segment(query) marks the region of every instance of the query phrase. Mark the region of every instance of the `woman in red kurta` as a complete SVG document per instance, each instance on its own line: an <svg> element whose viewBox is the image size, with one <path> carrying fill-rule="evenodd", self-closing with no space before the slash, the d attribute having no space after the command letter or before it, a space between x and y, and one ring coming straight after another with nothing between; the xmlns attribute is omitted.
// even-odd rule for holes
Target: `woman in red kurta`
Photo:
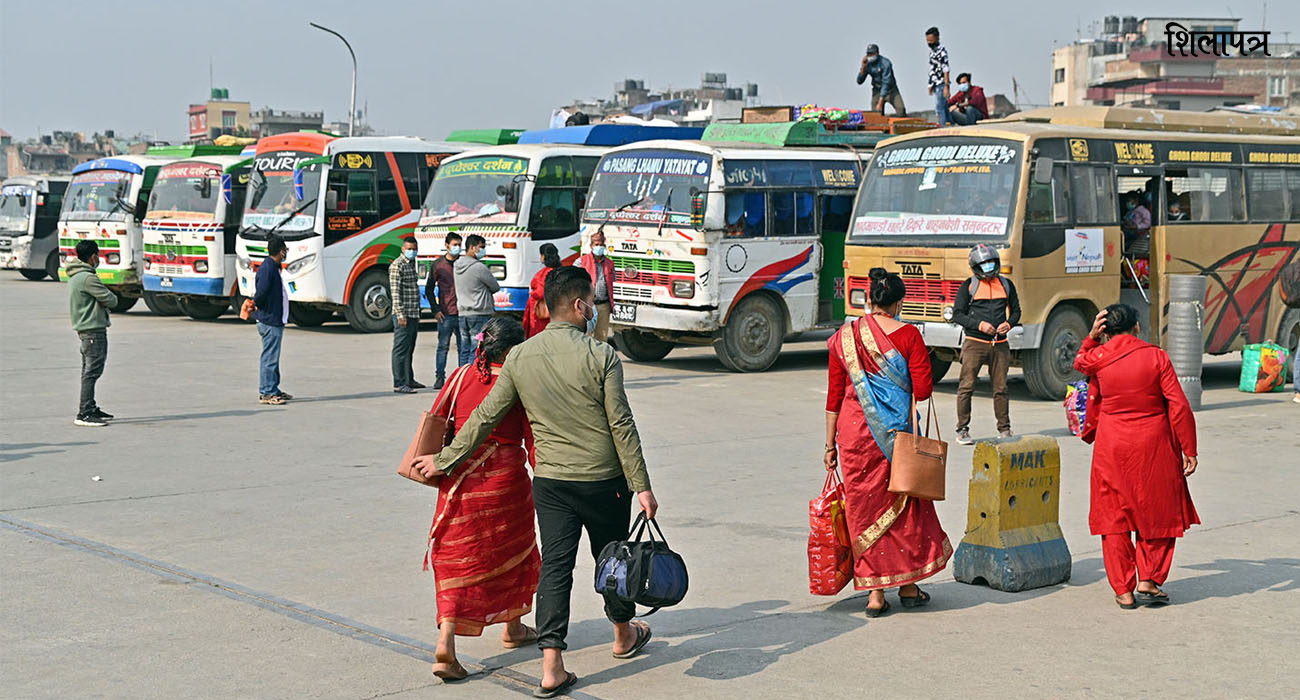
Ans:
<svg viewBox="0 0 1300 700"><path fill-rule="evenodd" d="M883 589L898 586L901 604L908 609L925 605L931 597L915 584L943 570L953 550L939 522L933 502L890 493L888 487L894 430L907 430L912 423L912 401L930 398L932 383L928 351L917 328L896 320L906 289L900 277L878 268L870 270L873 313L842 326L829 341L830 350L825 465L829 471L840 465L846 490L846 515L854 559L854 589L870 591L866 614L875 618L890 609Z"/></svg>
<svg viewBox="0 0 1300 700"><path fill-rule="evenodd" d="M540 248L541 261L543 265L542 269L536 273L530 283L530 292L528 301L525 307L523 325L526 337L530 338L544 330L549 322L549 313L545 307L544 290L546 276L555 269L561 266L561 260L556 245L549 243L544 243Z"/></svg>
<svg viewBox="0 0 1300 700"><path fill-rule="evenodd" d="M1118 604L1125 609L1135 608L1138 602L1164 606L1170 599L1160 587L1169 574L1175 540L1199 520L1186 482L1197 466L1196 422L1166 352L1138 338L1138 312L1131 306L1116 303L1099 313L1076 358L1074 367L1089 378L1088 404L1082 438L1094 443L1089 523L1092 534L1102 536L1104 565Z"/></svg>
<svg viewBox="0 0 1300 700"><path fill-rule="evenodd" d="M517 403L474 455L454 474L439 479L436 516L430 532L428 564L432 565L436 582L439 637L433 673L444 680L461 680L469 674L456 658L454 636L479 636L486 625L506 623L501 639L505 648L517 648L536 643L537 633L519 620L530 611L539 580L540 556L536 544L532 487L524 462L531 451L531 432L522 407ZM447 382L442 392L454 392L454 422L458 429L489 393L510 348L525 340L520 322L510 317L496 317L483 328L476 364L462 367ZM431 456L416 461L426 475L434 473Z"/></svg>

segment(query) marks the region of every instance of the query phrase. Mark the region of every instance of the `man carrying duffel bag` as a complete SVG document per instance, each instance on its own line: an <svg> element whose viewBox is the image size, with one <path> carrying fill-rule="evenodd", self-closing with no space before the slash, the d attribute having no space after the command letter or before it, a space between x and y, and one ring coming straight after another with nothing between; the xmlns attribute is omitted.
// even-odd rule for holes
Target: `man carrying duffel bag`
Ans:
<svg viewBox="0 0 1300 700"><path fill-rule="evenodd" d="M609 542L600 552L595 571L595 590L604 597L608 605L638 604L653 608L644 615L649 616L661 608L676 605L683 600L688 588L688 575L683 558L670 549L657 522L642 512L632 526L633 533L628 541Z"/></svg>

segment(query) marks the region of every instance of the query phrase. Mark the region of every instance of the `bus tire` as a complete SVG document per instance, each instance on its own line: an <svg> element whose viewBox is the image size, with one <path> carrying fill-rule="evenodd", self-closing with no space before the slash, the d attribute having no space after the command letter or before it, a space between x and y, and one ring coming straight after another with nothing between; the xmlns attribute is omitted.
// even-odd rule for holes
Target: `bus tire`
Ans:
<svg viewBox="0 0 1300 700"><path fill-rule="evenodd" d="M352 289L349 303L345 310L345 317L352 328L360 332L373 333L391 331L391 298L386 270L374 268L367 271L360 276Z"/></svg>
<svg viewBox="0 0 1300 700"><path fill-rule="evenodd" d="M54 281L59 281L59 272L61 265L60 254L57 249L50 252L45 263L45 273Z"/></svg>
<svg viewBox="0 0 1300 700"><path fill-rule="evenodd" d="M662 360L670 353L674 346L671 342L665 341L651 333L629 329L614 334L612 339L615 347L630 360L638 362L654 362Z"/></svg>
<svg viewBox="0 0 1300 700"><path fill-rule="evenodd" d="M110 311L114 313L125 313L139 302L139 297L129 297L119 294L117 297L117 304L110 308Z"/></svg>
<svg viewBox="0 0 1300 700"><path fill-rule="evenodd" d="M193 297L180 299L179 306L184 314L195 320L215 320L225 313L231 307L228 299L216 297L211 300Z"/></svg>
<svg viewBox="0 0 1300 700"><path fill-rule="evenodd" d="M333 318L335 311L323 309L297 302L290 302L289 311L289 319L296 325L300 327L318 327Z"/></svg>
<svg viewBox="0 0 1300 700"><path fill-rule="evenodd" d="M784 312L776 302L764 294L746 296L730 314L719 341L722 347L718 357L732 370L742 372L761 372L771 367L779 357L786 332ZM715 342L715 353L719 349Z"/></svg>
<svg viewBox="0 0 1300 700"><path fill-rule="evenodd" d="M47 275L47 271L43 269L20 269L19 272L25 279L32 281L38 281L44 279Z"/></svg>
<svg viewBox="0 0 1300 700"><path fill-rule="evenodd" d="M1090 326L1083 313L1073 306L1059 306L1051 312L1046 323L1039 348L1022 352L1022 365L1027 386L1031 393L1043 399L1058 400L1064 398L1066 385L1081 378L1081 374L1074 369L1073 364L1083 340L1087 336Z"/></svg>
<svg viewBox="0 0 1300 700"><path fill-rule="evenodd" d="M149 291L143 291L142 296L146 305L155 315L162 316L178 316L183 314L178 298L171 296Z"/></svg>
<svg viewBox="0 0 1300 700"><path fill-rule="evenodd" d="M952 362L949 360L940 359L932 350L929 354L932 376L932 382L936 384L944 378L950 369Z"/></svg>

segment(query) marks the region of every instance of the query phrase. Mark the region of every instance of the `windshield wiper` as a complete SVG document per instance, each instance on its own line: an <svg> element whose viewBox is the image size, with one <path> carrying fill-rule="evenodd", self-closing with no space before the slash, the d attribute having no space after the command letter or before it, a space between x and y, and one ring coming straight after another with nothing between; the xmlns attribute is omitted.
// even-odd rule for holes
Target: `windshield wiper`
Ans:
<svg viewBox="0 0 1300 700"><path fill-rule="evenodd" d="M110 217L120 208L127 212L127 213L133 216L135 215L134 208L126 204L125 201L120 198L115 198L115 204L101 217L94 222L96 226Z"/></svg>
<svg viewBox="0 0 1300 700"><path fill-rule="evenodd" d="M268 231L266 231L268 238L281 228L280 227L290 221L308 207L314 204L317 199L313 198L289 214Z"/></svg>
<svg viewBox="0 0 1300 700"><path fill-rule="evenodd" d="M670 188L667 195L666 203L663 208L661 219L658 227L656 231L656 236L660 235L664 225L668 219L669 213L671 210L671 204L674 188Z"/></svg>

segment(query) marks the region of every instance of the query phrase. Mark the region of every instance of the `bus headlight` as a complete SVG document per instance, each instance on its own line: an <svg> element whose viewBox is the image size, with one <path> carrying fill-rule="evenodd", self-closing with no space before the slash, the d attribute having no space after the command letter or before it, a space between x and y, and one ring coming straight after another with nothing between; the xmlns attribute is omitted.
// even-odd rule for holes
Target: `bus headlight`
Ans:
<svg viewBox="0 0 1300 700"><path fill-rule="evenodd" d="M952 306L945 306L942 312L942 316L945 321L952 322L954 315L954 310Z"/></svg>
<svg viewBox="0 0 1300 700"><path fill-rule="evenodd" d="M287 265L286 270L289 274L295 274L305 269L316 260L316 254L309 254L292 262Z"/></svg>
<svg viewBox="0 0 1300 700"><path fill-rule="evenodd" d="M849 303L851 307L858 308L864 308L866 304L866 292L862 289L854 289L850 291L849 298Z"/></svg>
<svg viewBox="0 0 1300 700"><path fill-rule="evenodd" d="M204 273L208 272L209 268L207 261L202 260L194 261L194 268L196 272L200 273Z"/></svg>
<svg viewBox="0 0 1300 700"><path fill-rule="evenodd" d="M147 270L151 269L152 261L147 257L145 257L143 262L144 268Z"/></svg>
<svg viewBox="0 0 1300 700"><path fill-rule="evenodd" d="M695 292L695 284L693 280L674 280L671 284L671 293L673 297L688 299L694 298Z"/></svg>
<svg viewBox="0 0 1300 700"><path fill-rule="evenodd" d="M237 265L240 269L247 270L252 270L252 264L251 259L246 257L241 256L237 256Z"/></svg>
<svg viewBox="0 0 1300 700"><path fill-rule="evenodd" d="M107 253L104 258L105 263L112 265L120 264L121 260L120 253Z"/></svg>

